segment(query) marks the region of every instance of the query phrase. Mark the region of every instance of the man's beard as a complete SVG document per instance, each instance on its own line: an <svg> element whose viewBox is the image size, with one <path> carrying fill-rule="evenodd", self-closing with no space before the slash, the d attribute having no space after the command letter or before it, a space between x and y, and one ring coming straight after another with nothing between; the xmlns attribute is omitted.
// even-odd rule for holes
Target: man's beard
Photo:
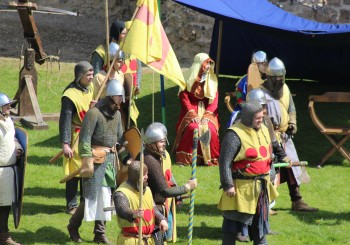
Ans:
<svg viewBox="0 0 350 245"><path fill-rule="evenodd" d="M279 82L276 82L269 79L267 79L263 85L268 91L270 91L272 97L276 99L280 99L283 95L283 83Z"/></svg>
<svg viewBox="0 0 350 245"><path fill-rule="evenodd" d="M279 84L275 86L271 92L272 97L276 98L274 99L278 99L282 98L283 94L283 84Z"/></svg>

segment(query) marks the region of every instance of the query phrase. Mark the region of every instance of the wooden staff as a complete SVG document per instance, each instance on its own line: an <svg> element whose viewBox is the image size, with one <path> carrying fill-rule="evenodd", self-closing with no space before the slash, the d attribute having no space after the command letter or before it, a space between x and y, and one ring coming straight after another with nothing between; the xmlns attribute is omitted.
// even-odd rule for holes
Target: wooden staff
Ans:
<svg viewBox="0 0 350 245"><path fill-rule="evenodd" d="M63 150L62 150L53 157L49 160L49 162L50 164L54 162L58 159L63 155ZM73 142L72 146L71 147L71 151L72 149L73 153L76 148L78 144L79 140L79 135Z"/></svg>
<svg viewBox="0 0 350 245"><path fill-rule="evenodd" d="M143 172L144 156L144 152L143 154L144 148L143 143L144 135L144 131L142 127L141 134L141 144L140 161L140 165L139 184L139 192L140 198L139 205L139 209L142 209L143 195ZM138 230L138 238L139 236L138 243L140 245L142 245L142 221L143 217L139 219Z"/></svg>
<svg viewBox="0 0 350 245"><path fill-rule="evenodd" d="M107 64L106 65L108 71L110 67L110 63L109 48L109 26L108 9L109 11L108 6L108 0L105 0L105 20L106 36L106 60Z"/></svg>
<svg viewBox="0 0 350 245"><path fill-rule="evenodd" d="M306 161L301 161L297 162L292 162L292 167L295 166L304 166L308 165L308 162ZM276 163L274 164L273 164L275 168L280 167L288 167L289 165L289 163Z"/></svg>
<svg viewBox="0 0 350 245"><path fill-rule="evenodd" d="M97 95L95 99L95 101L98 101L102 93L106 83L109 78L111 72L116 61L118 55L115 55L106 75L102 83Z"/></svg>
<svg viewBox="0 0 350 245"><path fill-rule="evenodd" d="M82 168L81 167L79 168L73 172L62 179L60 181L61 185L63 183L65 183L76 176L80 174Z"/></svg>

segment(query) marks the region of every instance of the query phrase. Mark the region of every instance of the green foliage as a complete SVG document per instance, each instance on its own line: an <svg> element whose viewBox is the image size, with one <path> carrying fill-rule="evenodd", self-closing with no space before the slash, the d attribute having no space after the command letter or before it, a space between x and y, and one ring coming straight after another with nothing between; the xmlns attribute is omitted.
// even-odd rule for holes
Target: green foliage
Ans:
<svg viewBox="0 0 350 245"><path fill-rule="evenodd" d="M268 237L269 244L291 244L296 245L315 244L350 244L350 239L347 232L350 228L349 189L346 185L350 169L348 164L339 153L334 154L323 169L316 169L317 162L326 152L331 145L312 123L308 111L308 96L312 94L321 94L327 91L341 91L343 86L334 84L329 89L329 84L325 84L297 81L288 81L291 91L296 94L294 98L298 114L298 132L294 140L301 160L305 160L309 162L308 172L312 180L310 184L302 185L301 190L304 199L307 203L320 209L318 213L308 213L294 212L290 210L291 204L286 184L281 185L278 189L280 194L275 208L279 215L270 217L271 228L280 234ZM28 130L29 136L29 144L23 213L19 229L15 230L12 224L12 216L10 222L10 228L13 238L25 244L73 244L69 239L66 227L70 216L64 213L65 209L65 186L58 182L64 176L60 160L53 164L48 164L49 159L60 150L57 122L48 122L50 129L41 131ZM216 206L220 198L221 192L219 188L219 173L217 167L197 167L197 176L199 185L195 192L195 210L193 237L193 244L221 244L221 229L222 217ZM55 63L50 72L50 66L36 66L38 71L38 99L42 113L60 112L60 97L65 86L73 80L73 70L74 64L60 64L61 71ZM161 121L161 102L159 88L159 75L151 72L145 72L140 96L136 102L140 112L139 122L139 128L146 128L148 124L152 122L152 94L154 94L155 106L154 121ZM166 79L165 83L166 93L166 122L169 133L169 139L170 145L175 140L175 125L179 116L180 104L177 97L178 87L172 82ZM0 91L6 93L11 97L15 96L18 86L18 60L1 58L0 63ZM348 108L344 105L317 105L321 119L332 125L348 125ZM235 80L221 77L219 85L220 96L219 101L219 111L221 127L220 136L222 137L229 114L223 102L225 92L234 90ZM187 234L189 199L185 199L183 207L178 209L177 222L179 238L177 244L187 244ZM179 185L183 184L191 177L191 168L174 165L173 171ZM80 233L86 244L91 244L93 237L93 222L83 222ZM119 229L115 217L112 222L107 222L107 235L111 241L116 242ZM170 152L172 144L167 148Z"/></svg>

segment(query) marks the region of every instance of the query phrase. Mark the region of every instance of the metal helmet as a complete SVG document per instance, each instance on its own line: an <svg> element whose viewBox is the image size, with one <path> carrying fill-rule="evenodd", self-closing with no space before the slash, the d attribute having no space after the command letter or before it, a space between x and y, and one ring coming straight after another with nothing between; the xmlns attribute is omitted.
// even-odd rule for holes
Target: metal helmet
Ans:
<svg viewBox="0 0 350 245"><path fill-rule="evenodd" d="M0 107L10 104L14 103L15 102L17 101L15 100L10 100L6 94L2 93L0 93Z"/></svg>
<svg viewBox="0 0 350 245"><path fill-rule="evenodd" d="M114 42L111 42L109 45L109 50L110 60L113 60L116 55L118 55L117 60L123 59L124 61L124 53L120 48L118 44Z"/></svg>
<svg viewBox="0 0 350 245"><path fill-rule="evenodd" d="M251 63L257 63L268 62L267 55L264 51L257 51L252 54Z"/></svg>
<svg viewBox="0 0 350 245"><path fill-rule="evenodd" d="M106 92L106 96L114 96L121 95L122 97L122 101L125 102L125 91L123 86L122 83L115 79L111 79L113 80L110 80L107 86Z"/></svg>
<svg viewBox="0 0 350 245"><path fill-rule="evenodd" d="M134 161L129 165L128 170L128 180L132 182L136 187L139 181L140 168L141 164L140 161ZM143 164L143 173L148 172L148 170L147 165Z"/></svg>
<svg viewBox="0 0 350 245"><path fill-rule="evenodd" d="M154 122L148 126L145 132L145 138L144 140L146 144L151 144L161 140L166 139L168 144L167 135L167 130L165 126L161 123L157 122Z"/></svg>
<svg viewBox="0 0 350 245"><path fill-rule="evenodd" d="M286 73L286 70L284 64L279 58L276 57L269 61L266 71L266 74L269 76L282 76L284 77Z"/></svg>
<svg viewBox="0 0 350 245"><path fill-rule="evenodd" d="M262 89L259 88L251 90L247 95L246 98L247 103L248 102L256 101L258 102L262 105L263 105L267 104L267 100L265 94L262 90Z"/></svg>

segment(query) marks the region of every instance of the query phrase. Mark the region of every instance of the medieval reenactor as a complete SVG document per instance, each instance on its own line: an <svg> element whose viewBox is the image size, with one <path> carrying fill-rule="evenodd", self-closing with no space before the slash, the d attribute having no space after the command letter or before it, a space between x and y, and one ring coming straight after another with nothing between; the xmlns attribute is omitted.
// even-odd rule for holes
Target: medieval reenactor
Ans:
<svg viewBox="0 0 350 245"><path fill-rule="evenodd" d="M90 108L90 104L93 98L93 88L92 84L93 74L93 69L90 63L86 61L81 61L75 66L74 71L75 78L64 90L61 101L61 108L59 124L60 139L64 156L63 161L63 167L65 175L69 175L81 167L81 159L78 152L78 144L80 128L85 115ZM79 201L83 201L82 190L82 183L79 175L66 182L66 212L73 215L78 205L77 196L78 198L78 186L80 183L80 193L81 197Z"/></svg>
<svg viewBox="0 0 350 245"><path fill-rule="evenodd" d="M234 122L238 114L242 109L241 103L246 101L246 96L248 92L248 76L246 73L236 84L236 91L235 89L236 102L237 102L230 117L227 127L230 127ZM261 78L259 82L259 84L263 83L264 80L266 76L265 74L268 61L268 59L267 54L263 51L260 50L253 53L251 60L251 64L256 64L258 68L259 74Z"/></svg>
<svg viewBox="0 0 350 245"><path fill-rule="evenodd" d="M154 236L153 234L155 226L159 227L160 232L165 232L168 228L168 224L165 217L161 214L155 206L150 188L147 186L148 172L147 165L143 164L143 187L142 206L140 209L140 196L139 194L140 190L139 179L141 165L139 161L134 161L129 165L128 172L128 179L119 186L113 196L118 223L121 230L117 242L118 245L131 244L136 244L139 239L139 233L138 228L139 222L142 222L142 236L143 244L154 244Z"/></svg>
<svg viewBox="0 0 350 245"><path fill-rule="evenodd" d="M164 215L171 224L168 226L173 228L169 229L164 238L162 233L157 235L156 244L163 244L163 239L169 241L176 241L176 209L175 198L180 196L197 187L197 179L189 180L184 186L178 186L172 173L171 168L171 159L169 154L165 148L168 143L167 136L167 130L165 126L157 121L148 126L145 132L145 140L144 163L148 168L148 184L152 192L154 200L158 210Z"/></svg>
<svg viewBox="0 0 350 245"><path fill-rule="evenodd" d="M111 212L104 212L103 208L110 206L111 202L112 188L116 188L116 172L119 158L124 164L130 157L123 145L123 133L120 114L118 109L124 99L124 89L121 83L116 80L111 80L107 86L106 97L97 102L86 114L81 127L79 139L79 153L82 160L82 167L80 175L83 179L84 201L82 201L69 221L68 229L70 237L74 242L83 242L78 231L83 219L86 221L95 221L94 232L94 242L108 244L109 242L105 234L105 227L106 221L111 221Z"/></svg>
<svg viewBox="0 0 350 245"><path fill-rule="evenodd" d="M211 139L209 144L198 143L198 152L197 165L203 165L207 166L214 165L218 165L219 150L220 146L218 132L219 128L218 113L218 83L217 78L214 72L214 62L206 53L199 53L194 57L194 61L187 74L186 78L186 88L178 94L181 104L181 112L176 127L177 135L175 141L173 150L176 152L176 163L182 165L191 165L192 161L192 146L193 132L196 127L199 131L199 136L203 135L206 131L210 130Z"/></svg>
<svg viewBox="0 0 350 245"><path fill-rule="evenodd" d="M23 148L22 147L15 137L15 131L14 124L10 116L11 104L15 102L15 101L9 99L7 95L0 93L0 189L1 187L0 196L0 244L13 245L21 245L12 239L10 235L8 226L8 222L11 206L11 205L16 201L12 199L16 196L15 193L15 174L16 176L15 166L17 161L21 156L23 152Z"/></svg>
<svg viewBox="0 0 350 245"><path fill-rule="evenodd" d="M226 130L222 143L219 162L220 172L220 180L223 190L218 207L222 212L224 218L222 227L223 237L223 245L230 245L235 244L237 233L241 228L242 223L250 226L249 235L255 244L267 244L266 236L269 230L268 216L269 212L269 205L278 195L277 191L270 180L269 174L272 161L272 150L271 141L268 129L263 123L263 109L259 102L248 102L244 104L242 111L241 121L235 124Z"/></svg>
<svg viewBox="0 0 350 245"><path fill-rule="evenodd" d="M285 78L286 70L283 62L277 58L273 58L269 63L266 71L267 79L262 85L267 101L267 112L273 123L276 133L277 140L282 144L287 155L292 162L298 162L299 160L292 138L293 135L297 132L296 115L296 110L292 96L288 86L285 82ZM302 170L300 166L299 167L287 168L281 168L280 173L280 182L282 183L287 182L292 203L292 210L297 211L317 211L318 209L310 206L304 202L300 193L300 189Z"/></svg>
<svg viewBox="0 0 350 245"><path fill-rule="evenodd" d="M107 59L106 46L105 44L101 44L96 48L92 54L91 61L92 67L93 65L94 74L97 74L107 66ZM115 20L110 27L109 34L109 44L114 43L118 45L118 47L120 43L124 38L126 34L127 30L126 30L124 21L119 20Z"/></svg>

